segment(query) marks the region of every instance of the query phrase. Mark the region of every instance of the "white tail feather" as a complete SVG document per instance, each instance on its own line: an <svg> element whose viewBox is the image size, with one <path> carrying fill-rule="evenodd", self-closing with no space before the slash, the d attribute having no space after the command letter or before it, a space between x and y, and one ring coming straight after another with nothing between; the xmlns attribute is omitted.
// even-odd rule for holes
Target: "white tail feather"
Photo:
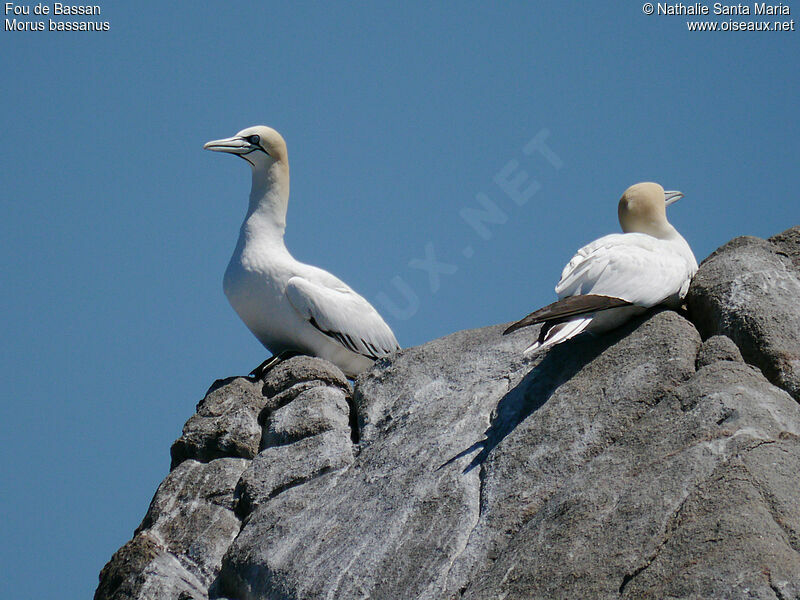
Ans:
<svg viewBox="0 0 800 600"><path fill-rule="evenodd" d="M538 340L529 346L524 352L525 354L554 345L571 338L583 332L593 319L593 316L571 320L554 326L547 333L544 341L540 343Z"/></svg>

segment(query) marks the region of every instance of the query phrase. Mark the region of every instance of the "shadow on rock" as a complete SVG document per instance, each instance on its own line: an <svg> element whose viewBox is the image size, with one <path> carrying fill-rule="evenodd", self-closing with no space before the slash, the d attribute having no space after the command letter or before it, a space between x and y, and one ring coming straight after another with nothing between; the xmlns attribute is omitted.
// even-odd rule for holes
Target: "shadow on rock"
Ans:
<svg viewBox="0 0 800 600"><path fill-rule="evenodd" d="M512 389L499 401L484 438L450 459L439 467L440 469L479 449L480 451L462 472L467 473L484 463L493 449L521 423L545 404L559 387L574 376L589 363L609 348L628 335L643 323L662 309L650 311L610 333L596 337L589 334L579 336L550 348L539 363Z"/></svg>

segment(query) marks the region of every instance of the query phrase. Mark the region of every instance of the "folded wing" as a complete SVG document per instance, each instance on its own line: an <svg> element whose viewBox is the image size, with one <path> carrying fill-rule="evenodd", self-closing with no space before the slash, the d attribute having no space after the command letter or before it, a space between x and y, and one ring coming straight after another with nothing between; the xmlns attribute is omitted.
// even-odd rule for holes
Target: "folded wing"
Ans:
<svg viewBox="0 0 800 600"><path fill-rule="evenodd" d="M379 358L399 349L399 345L392 331L373 307L362 297L345 285L331 287L310 281L302 277L296 276L288 280L286 295L296 311L313 326L351 351L373 359Z"/></svg>
<svg viewBox="0 0 800 600"><path fill-rule="evenodd" d="M668 242L643 234L628 233L605 236L580 249L564 269L561 279L555 288L559 298L588 294L618 298L641 307L652 307L681 291L691 277L690 266L678 253L671 251Z"/></svg>
<svg viewBox="0 0 800 600"><path fill-rule="evenodd" d="M580 249L565 267L556 289L559 300L532 313L509 327L504 334L538 323L545 323L535 347L553 344L578 334L589 326L594 314L607 310L629 306L653 307L672 297L685 294L693 267L677 253L664 246L669 243L645 234L609 234Z"/></svg>

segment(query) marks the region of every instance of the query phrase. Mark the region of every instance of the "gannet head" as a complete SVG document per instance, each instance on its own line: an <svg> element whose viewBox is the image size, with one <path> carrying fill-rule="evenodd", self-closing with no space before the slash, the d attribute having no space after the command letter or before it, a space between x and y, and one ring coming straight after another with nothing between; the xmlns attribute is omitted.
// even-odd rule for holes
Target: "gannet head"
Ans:
<svg viewBox="0 0 800 600"><path fill-rule="evenodd" d="M636 232L649 234L659 238L669 236L674 230L667 220L666 213L666 207L681 198L683 194L677 191L665 191L661 185L651 182L644 182L632 185L624 192L619 202L618 209L619 220L623 230L626 233Z"/></svg>
<svg viewBox="0 0 800 600"><path fill-rule="evenodd" d="M273 164L277 162L288 164L288 155L286 143L281 135L274 129L264 126L253 126L240 131L234 137L210 141L204 145L204 149L220 152L232 153L246 160L257 170L269 168Z"/></svg>

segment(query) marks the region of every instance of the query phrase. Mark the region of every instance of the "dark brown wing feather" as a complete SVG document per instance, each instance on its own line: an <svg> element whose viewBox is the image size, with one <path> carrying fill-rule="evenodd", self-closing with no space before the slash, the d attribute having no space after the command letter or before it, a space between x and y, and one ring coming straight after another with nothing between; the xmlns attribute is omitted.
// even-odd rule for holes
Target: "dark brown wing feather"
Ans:
<svg viewBox="0 0 800 600"><path fill-rule="evenodd" d="M631 305L632 303L616 297L589 294L572 296L564 298L533 312L524 318L508 327L502 335L505 335L522 328L546 321L562 322L572 317L604 310Z"/></svg>

